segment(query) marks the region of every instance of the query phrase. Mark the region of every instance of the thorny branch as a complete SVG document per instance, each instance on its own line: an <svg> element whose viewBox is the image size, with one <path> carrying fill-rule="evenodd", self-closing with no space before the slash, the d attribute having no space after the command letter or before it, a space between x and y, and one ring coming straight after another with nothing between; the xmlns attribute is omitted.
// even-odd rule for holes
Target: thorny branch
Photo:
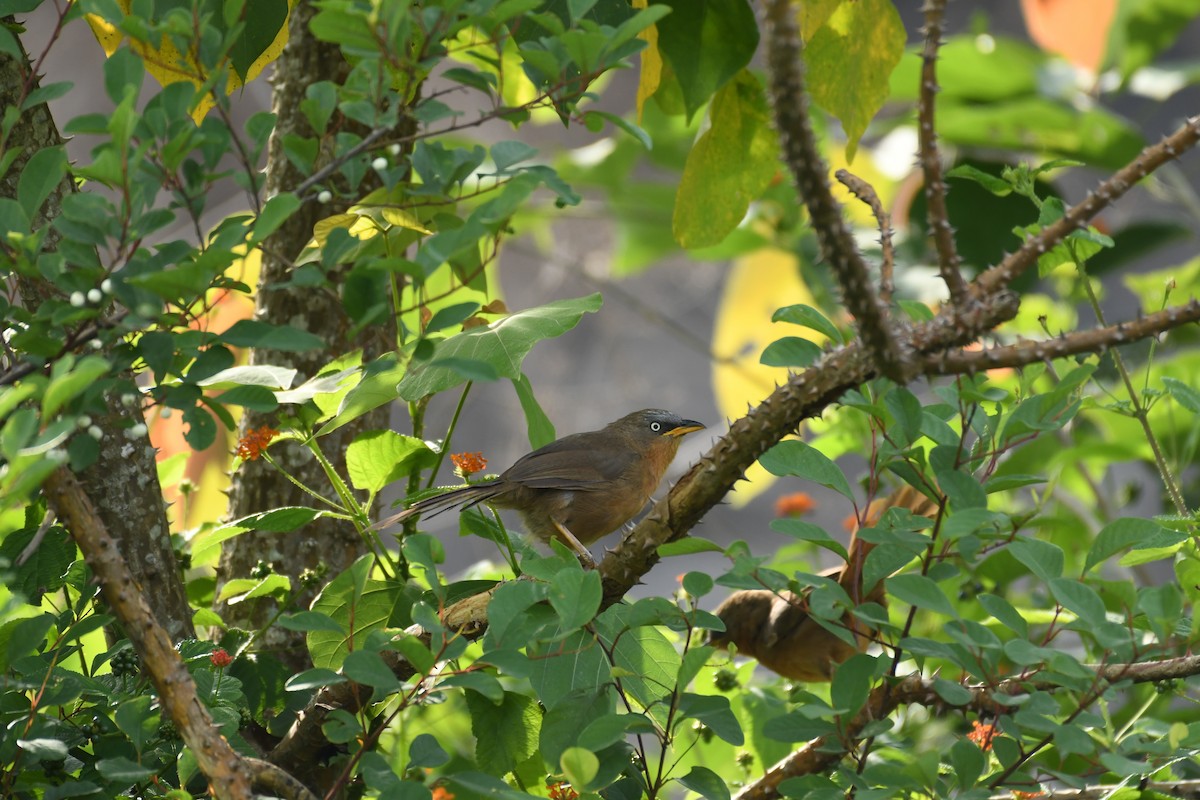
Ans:
<svg viewBox="0 0 1200 800"><path fill-rule="evenodd" d="M1131 162L1099 185L1097 189L1088 192L1086 199L1068 209L1062 218L1046 227L1039 233L1028 238L1018 250L977 277L970 287L973 297L983 297L997 289L1006 287L1026 270L1037 262L1038 257L1046 253L1075 230L1086 228L1088 222L1158 168L1177 158L1200 142L1200 116L1188 118L1182 126L1156 144L1147 147Z"/></svg>
<svg viewBox="0 0 1200 800"><path fill-rule="evenodd" d="M834 175L851 193L870 208L876 220L880 233L881 256L880 277L880 299L885 303L890 302L894 289L894 276L895 254L890 216L884 208L875 190L869 183L845 169L839 169Z"/></svg>
<svg viewBox="0 0 1200 800"><path fill-rule="evenodd" d="M823 256L837 277L844 304L857 321L860 337L881 373L899 382L906 382L912 370L912 366L885 308L877 297L866 265L843 218L841 208L830 191L827 166L819 151L809 118L801 54L802 46L795 18L795 10L789 0L771 0L767 4L767 55L770 94L785 162L791 173L797 189L811 216L813 228L819 239Z"/></svg>
<svg viewBox="0 0 1200 800"><path fill-rule="evenodd" d="M937 145L935 122L935 105L937 88L936 65L942 34L942 20L946 0L926 0L923 9L925 21L918 113L919 156L924 178L928 222L939 258L939 271L948 288L952 305L961 306L967 300L967 286L961 274L961 260L957 252L946 203L946 186Z"/></svg>

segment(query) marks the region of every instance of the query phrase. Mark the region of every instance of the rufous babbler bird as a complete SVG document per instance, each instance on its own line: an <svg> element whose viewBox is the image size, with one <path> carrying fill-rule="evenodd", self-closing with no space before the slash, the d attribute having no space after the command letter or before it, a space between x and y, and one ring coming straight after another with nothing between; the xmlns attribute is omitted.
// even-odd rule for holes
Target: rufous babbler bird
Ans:
<svg viewBox="0 0 1200 800"><path fill-rule="evenodd" d="M848 611L839 623L852 633L854 644L840 638L813 619L807 611L807 598L788 591L740 590L727 597L714 612L725 623L725 632L712 632L708 641L720 647L735 645L738 654L753 657L762 665L784 677L809 682L831 681L834 668L868 646L872 632ZM845 564L824 571L820 575L837 581L856 604L873 603L886 604L882 580L869 588L862 585L863 563L874 545L859 538L857 529L852 533ZM906 486L891 495L871 504L867 516L872 525L888 508L903 507L920 516L932 516L938 509L933 502L912 487Z"/></svg>
<svg viewBox="0 0 1200 800"><path fill-rule="evenodd" d="M452 508L469 508L481 502L518 511L529 533L545 543L556 538L570 546L588 564L592 560L586 546L626 524L645 506L677 452L683 437L706 426L661 409L647 409L633 412L599 430L567 435L522 457L493 480L477 483L418 501L406 509L374 526L379 528L420 515L432 516Z"/></svg>

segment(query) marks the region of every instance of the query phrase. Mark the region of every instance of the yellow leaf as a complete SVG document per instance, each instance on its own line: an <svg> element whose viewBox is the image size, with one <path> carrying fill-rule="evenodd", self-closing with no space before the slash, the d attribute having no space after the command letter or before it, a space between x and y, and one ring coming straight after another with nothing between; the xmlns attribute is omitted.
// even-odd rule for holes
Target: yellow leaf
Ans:
<svg viewBox="0 0 1200 800"><path fill-rule="evenodd" d="M343 213L334 215L321 220L314 224L313 239L318 246L324 246L331 232L335 229L339 228L347 230L352 236L361 240L368 239L379 233L379 229L369 217L351 213Z"/></svg>
<svg viewBox="0 0 1200 800"><path fill-rule="evenodd" d="M426 234L434 233L425 226L415 215L408 211L399 208L391 207L383 207L380 211L381 215L385 221L394 226L401 227L417 231Z"/></svg>
<svg viewBox="0 0 1200 800"><path fill-rule="evenodd" d="M685 249L719 244L743 220L750 205L768 186L779 170L778 137L770 121L770 112L763 88L756 77L745 69L715 94L708 111L710 124L689 152L678 187L672 221L672 235Z"/></svg>
<svg viewBox="0 0 1200 800"><path fill-rule="evenodd" d="M756 405L788 378L788 370L759 364L759 358L767 345L784 335L805 337L819 344L825 340L820 334L807 328L777 324L770 321L774 312L781 307L799 303L815 305L813 295L800 278L798 258L795 254L776 248L763 248L737 259L730 271L717 311L713 342L716 361L713 372L714 393L720 410L727 418L735 419L744 415L748 406ZM731 498L735 506L744 505L769 486L774 477L756 464L746 474L748 482L740 483Z"/></svg>
<svg viewBox="0 0 1200 800"><path fill-rule="evenodd" d="M639 81L636 100L637 122L641 124L644 105L647 100L655 94L659 87L661 82L663 63L661 55L658 49L658 34L656 25L651 25L637 36L647 42L647 47L641 51ZM647 8L648 0L632 0L632 7L638 10Z"/></svg>
<svg viewBox="0 0 1200 800"><path fill-rule="evenodd" d="M799 25L803 41L807 43L818 29L823 25L844 0L801 0L798 16Z"/></svg>
<svg viewBox="0 0 1200 800"><path fill-rule="evenodd" d="M86 19L107 57L112 55L116 50L124 36L116 27L97 15L87 14ZM128 10L128 0L121 4L126 13Z"/></svg>
<svg viewBox="0 0 1200 800"><path fill-rule="evenodd" d="M142 41L130 40L130 48L142 58L147 71L164 86L181 81L187 81L199 89L210 78L192 57L182 55L169 38L164 36L157 48ZM117 50L125 35L114 26L97 15L89 14L86 18L107 57ZM280 55L288 40L288 25L286 19L272 42L247 69L247 81L256 78L263 69ZM194 123L199 124L214 104L213 98L207 95L198 99L191 113ZM221 66L227 72L226 91L229 95L243 87L243 82L227 60ZM117 5L124 13L129 14L132 0L117 0ZM294 6L295 0L288 0L289 11Z"/></svg>
<svg viewBox="0 0 1200 800"><path fill-rule="evenodd" d="M840 120L847 136L846 155L852 161L859 141L873 117L886 101L890 92L889 78L904 52L906 35L902 20L891 0L857 0L838 6L822 26L814 32L804 54L808 68L809 86L814 102Z"/></svg>

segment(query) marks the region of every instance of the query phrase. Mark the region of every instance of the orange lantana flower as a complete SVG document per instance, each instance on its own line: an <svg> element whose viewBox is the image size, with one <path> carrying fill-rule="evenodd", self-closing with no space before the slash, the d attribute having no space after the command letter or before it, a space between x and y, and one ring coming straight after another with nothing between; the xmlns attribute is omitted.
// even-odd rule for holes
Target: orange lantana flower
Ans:
<svg viewBox="0 0 1200 800"><path fill-rule="evenodd" d="M450 458L455 467L456 472L465 479L471 474L483 471L487 466L487 461L480 452L469 453L465 452L451 454Z"/></svg>
<svg viewBox="0 0 1200 800"><path fill-rule="evenodd" d="M775 505L775 514L779 517L791 517L804 515L813 510L817 505L815 501L807 492L797 492L779 497Z"/></svg>
<svg viewBox="0 0 1200 800"><path fill-rule="evenodd" d="M260 457L274 437L278 435L279 431L268 426L263 426L256 429L249 430L239 441L235 452L236 456L245 460L256 460Z"/></svg>
<svg viewBox="0 0 1200 800"><path fill-rule="evenodd" d="M567 782L557 782L549 785L549 797L553 800L576 800L579 796L577 791Z"/></svg>
<svg viewBox="0 0 1200 800"><path fill-rule="evenodd" d="M975 720L973 723L973 729L966 737L977 745L983 750L988 751L991 749L996 730L994 723L986 723Z"/></svg>

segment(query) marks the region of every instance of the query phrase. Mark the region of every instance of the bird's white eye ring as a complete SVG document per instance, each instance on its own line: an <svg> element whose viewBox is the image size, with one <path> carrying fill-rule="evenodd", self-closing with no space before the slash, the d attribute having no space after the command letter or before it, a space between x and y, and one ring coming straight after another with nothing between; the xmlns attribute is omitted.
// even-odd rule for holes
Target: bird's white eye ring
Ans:
<svg viewBox="0 0 1200 800"><path fill-rule="evenodd" d="M661 429L661 424L658 422L652 422L650 425L651 430L657 432Z"/></svg>

